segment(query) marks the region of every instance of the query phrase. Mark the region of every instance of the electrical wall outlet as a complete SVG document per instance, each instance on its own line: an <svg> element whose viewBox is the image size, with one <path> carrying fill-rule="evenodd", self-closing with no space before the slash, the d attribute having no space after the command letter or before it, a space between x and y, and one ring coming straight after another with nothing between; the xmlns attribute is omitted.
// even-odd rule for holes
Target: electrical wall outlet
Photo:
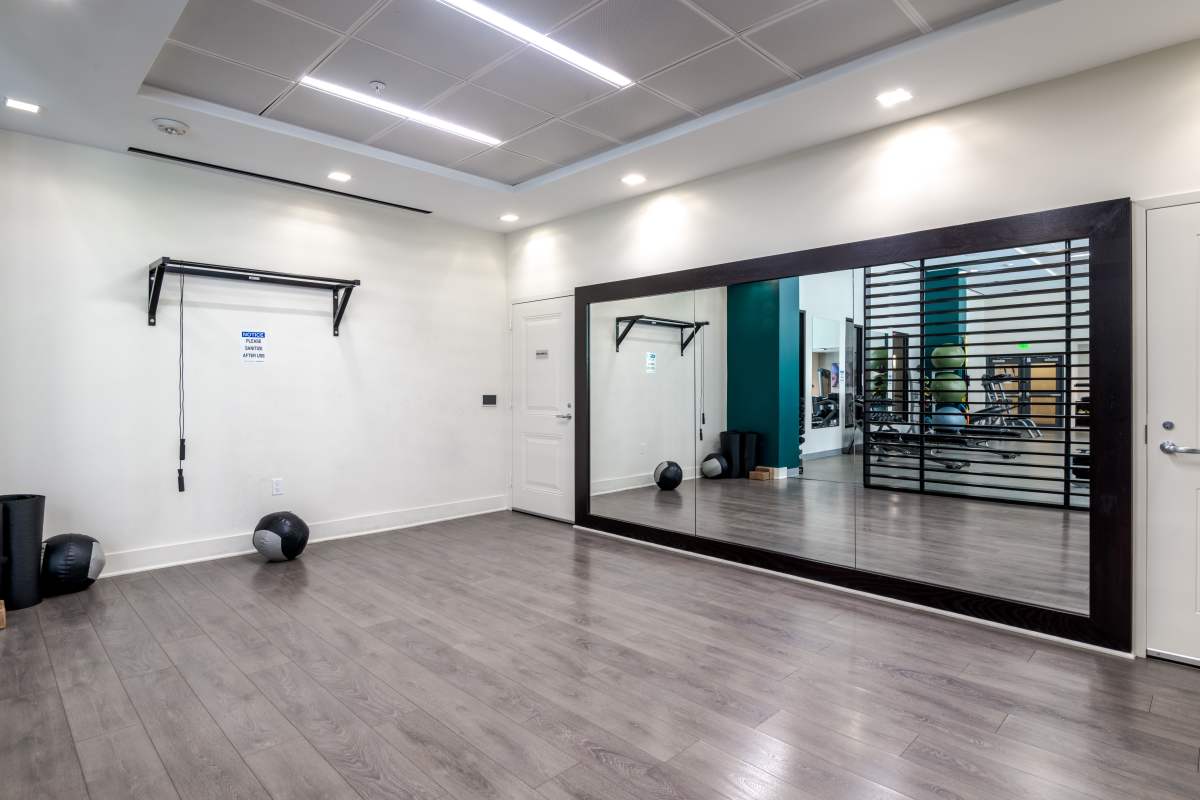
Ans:
<svg viewBox="0 0 1200 800"><path fill-rule="evenodd" d="M284 494L283 483L283 478L273 478L271 481L271 492L272 496L278 496Z"/></svg>

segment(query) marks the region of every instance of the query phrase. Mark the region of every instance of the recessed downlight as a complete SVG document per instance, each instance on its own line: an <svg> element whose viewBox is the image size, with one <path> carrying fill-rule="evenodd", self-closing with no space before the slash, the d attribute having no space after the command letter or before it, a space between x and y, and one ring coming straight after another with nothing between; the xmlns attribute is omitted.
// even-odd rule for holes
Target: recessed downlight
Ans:
<svg viewBox="0 0 1200 800"><path fill-rule="evenodd" d="M300 84L364 105L374 108L390 115L405 119L484 144L491 146L499 145L502 141L495 137L437 117L387 101L375 96L360 92L307 75L301 78Z"/></svg>
<svg viewBox="0 0 1200 800"><path fill-rule="evenodd" d="M344 183L350 181L352 177L351 174L340 171L331 171L327 177L331 180Z"/></svg>
<svg viewBox="0 0 1200 800"><path fill-rule="evenodd" d="M877 95L876 99L879 104L885 108L890 108L913 99L913 95L905 88L896 88Z"/></svg>
<svg viewBox="0 0 1200 800"><path fill-rule="evenodd" d="M40 106L30 102L24 101L9 97L5 97L5 103L6 107L11 109L24 111L37 114L40 110Z"/></svg>
<svg viewBox="0 0 1200 800"><path fill-rule="evenodd" d="M499 217L500 221L508 223L517 222L520 218L517 214L509 212L504 214Z"/></svg>
<svg viewBox="0 0 1200 800"><path fill-rule="evenodd" d="M188 124L184 122L174 119L161 117L153 119L153 123L158 131L166 135L175 136L184 136L189 132L190 128Z"/></svg>
<svg viewBox="0 0 1200 800"><path fill-rule="evenodd" d="M618 88L629 86L633 81L620 73L582 54L475 0L440 0L440 2L525 42L577 68L603 80Z"/></svg>
<svg viewBox="0 0 1200 800"><path fill-rule="evenodd" d="M621 180L626 186L637 186L645 183L646 177L639 173L631 173L622 177Z"/></svg>

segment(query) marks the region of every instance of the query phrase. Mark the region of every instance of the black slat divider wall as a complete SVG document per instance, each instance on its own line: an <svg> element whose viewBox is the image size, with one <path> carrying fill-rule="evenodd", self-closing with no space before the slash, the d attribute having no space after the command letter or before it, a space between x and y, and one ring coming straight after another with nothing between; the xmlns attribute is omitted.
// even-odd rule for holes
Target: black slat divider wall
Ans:
<svg viewBox="0 0 1200 800"><path fill-rule="evenodd" d="M864 473L865 486L970 496L1079 509L1089 508L1090 434L1090 284L1088 239L1068 240L866 268L865 286L864 438L868 461Z"/></svg>

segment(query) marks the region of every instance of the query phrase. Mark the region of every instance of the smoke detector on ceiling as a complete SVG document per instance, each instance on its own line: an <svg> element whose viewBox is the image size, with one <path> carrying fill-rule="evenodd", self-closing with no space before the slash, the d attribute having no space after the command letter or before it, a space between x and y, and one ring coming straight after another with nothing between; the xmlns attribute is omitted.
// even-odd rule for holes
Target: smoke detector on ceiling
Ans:
<svg viewBox="0 0 1200 800"><path fill-rule="evenodd" d="M187 123L177 120L169 118L155 118L153 122L158 131L164 134L172 136L181 136L185 135L189 132L190 127Z"/></svg>
<svg viewBox="0 0 1200 800"><path fill-rule="evenodd" d="M369 82L370 88L378 95L382 93L386 88L386 83L382 81L377 80L373 80Z"/></svg>

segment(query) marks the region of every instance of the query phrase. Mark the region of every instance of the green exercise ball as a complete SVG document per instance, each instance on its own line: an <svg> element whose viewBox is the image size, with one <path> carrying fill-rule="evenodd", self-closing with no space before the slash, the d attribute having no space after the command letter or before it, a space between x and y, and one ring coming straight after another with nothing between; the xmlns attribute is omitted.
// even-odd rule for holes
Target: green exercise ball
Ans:
<svg viewBox="0 0 1200 800"><path fill-rule="evenodd" d="M930 382L929 386L934 398L938 403L947 404L966 403L967 388L965 380L958 373L946 371L936 373Z"/></svg>
<svg viewBox="0 0 1200 800"><path fill-rule="evenodd" d="M931 361L936 368L952 370L962 368L965 364L966 355L965 350L961 345L951 344L946 344L933 348L931 355Z"/></svg>
<svg viewBox="0 0 1200 800"><path fill-rule="evenodd" d="M866 363L866 368L871 371L880 371L884 370L886 366L887 354L886 348L874 348L869 351Z"/></svg>

